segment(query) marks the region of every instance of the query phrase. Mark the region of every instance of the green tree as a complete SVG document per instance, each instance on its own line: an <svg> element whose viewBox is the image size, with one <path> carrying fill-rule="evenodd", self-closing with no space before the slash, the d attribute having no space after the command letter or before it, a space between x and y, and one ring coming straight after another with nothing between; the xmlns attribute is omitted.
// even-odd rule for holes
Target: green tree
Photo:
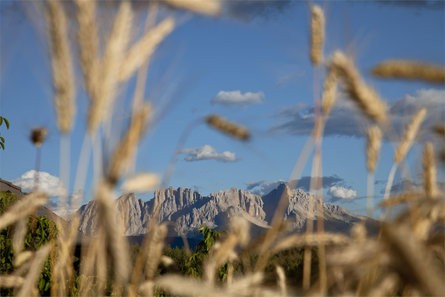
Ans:
<svg viewBox="0 0 445 297"><path fill-rule="evenodd" d="M3 123L4 123L7 129L8 131L10 126L8 119L4 118L5 117L0 116L0 125L1 127ZM1 132L0 134L0 146L4 151L5 147L5 141L4 137L1 136Z"/></svg>
<svg viewBox="0 0 445 297"><path fill-rule="evenodd" d="M45 217L39 216L36 217L30 216L27 223L28 231L25 237L24 250L35 251L43 245L56 238L57 234L57 230L55 222ZM12 245L12 238L14 230L14 226L9 226L1 230L0 231L0 274L9 274L13 272L14 268L14 253ZM39 292L41 296L49 296L51 283L50 281L51 271L50 259L48 258L45 263L40 276L38 284ZM8 190L7 192L0 192L0 215L7 211L8 208L21 198L19 198ZM0 296L13 296L13 290L9 289L0 289Z"/></svg>
<svg viewBox="0 0 445 297"><path fill-rule="evenodd" d="M186 274L198 277L202 275L203 262L208 255L211 248L216 241L225 233L224 231L212 230L206 226L202 226L198 229L200 235L202 233L203 239L196 247L194 252L186 262ZM228 264L225 264L218 272L220 280L224 280L227 273Z"/></svg>

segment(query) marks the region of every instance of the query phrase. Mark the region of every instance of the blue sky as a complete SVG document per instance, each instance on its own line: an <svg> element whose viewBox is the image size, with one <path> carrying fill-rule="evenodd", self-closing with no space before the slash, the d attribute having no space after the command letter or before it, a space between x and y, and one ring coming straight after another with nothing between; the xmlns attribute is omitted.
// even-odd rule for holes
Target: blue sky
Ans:
<svg viewBox="0 0 445 297"><path fill-rule="evenodd" d="M195 188L204 194L233 187L255 191L266 190L278 180L287 180L311 130L310 116L313 111L315 86L321 85L324 72L321 68L315 76L309 58L309 9L306 1L253 2L244 7L232 1L223 17L217 19L174 12L182 22L158 49L149 70L145 98L153 103L158 120L140 144L135 171L164 173L183 133L188 133L169 185ZM342 50L353 56L366 81L376 89L392 108L395 126L401 129L408 121L414 110L423 106L428 107L427 125L444 120L445 90L443 86L412 82L378 80L369 74L372 67L383 60L395 58L414 59L441 65L445 65L445 11L443 5L394 5L374 2L327 1L317 3L324 8L326 16L326 40L324 52L326 58L335 50ZM23 2L18 6L2 0L0 20L0 115L10 119L11 130L0 127L1 135L6 138L6 151L0 151L0 177L7 180L16 180L35 166L35 149L28 140L29 130L36 126L46 126L50 133L42 148L41 170L59 178L59 155L60 137L55 124L49 58L44 26L31 4ZM359 213L365 213L366 175L364 126L354 118L361 116L348 109L338 109L333 112L323 144L323 174L326 178L325 199ZM77 80L77 116L74 130L71 136L71 185L73 181L85 130L85 121L88 104L79 74ZM250 128L252 135L251 141L243 143L220 134L203 124L191 125L214 112ZM126 87L121 88L114 116L115 127L126 126L135 82L133 78ZM384 142L376 174L376 181L386 180L393 160L393 144ZM409 156L408 163L412 176L416 179L421 169L420 149L416 145ZM143 11L139 5L133 35L137 36L143 23ZM87 200L91 200L92 174L90 167L86 186ZM302 174L309 177L311 171L311 159ZM378 183L375 190L378 196L383 185ZM173 12L162 9L161 17ZM113 135L119 135L122 131L117 127ZM439 170L439 179L443 180L444 172ZM236 101L244 100L245 104L232 104ZM395 183L402 180L398 175Z"/></svg>

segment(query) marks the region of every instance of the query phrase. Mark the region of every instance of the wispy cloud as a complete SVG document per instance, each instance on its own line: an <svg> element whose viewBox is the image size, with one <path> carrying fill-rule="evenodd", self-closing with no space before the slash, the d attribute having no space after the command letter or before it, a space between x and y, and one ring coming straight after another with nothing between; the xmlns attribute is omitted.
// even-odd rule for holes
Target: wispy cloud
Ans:
<svg viewBox="0 0 445 297"><path fill-rule="evenodd" d="M346 199L344 200L349 200L353 199L357 197L357 191L350 188L348 188L341 186L333 186L329 188L328 193L333 199L331 200L341 200Z"/></svg>
<svg viewBox="0 0 445 297"><path fill-rule="evenodd" d="M61 195L66 195L66 190L63 186L61 180L57 177L43 171L37 172L35 170L31 170L24 173L21 177L16 179L12 181L12 183L22 188L23 191L28 192L34 190L36 178L36 173L38 176L38 189L46 193L50 197L55 197Z"/></svg>
<svg viewBox="0 0 445 297"><path fill-rule="evenodd" d="M261 196L265 195L269 193L273 190L277 188L281 184L286 183L286 181L282 180L273 181L269 182L262 180L264 181L248 182L246 184L246 190L250 191ZM345 182L344 180L336 175L326 176L322 178L322 182L323 188L328 188L334 185ZM300 188L307 192L310 190L310 186L311 176L305 176L297 181L297 188Z"/></svg>
<svg viewBox="0 0 445 297"><path fill-rule="evenodd" d="M255 104L262 103L264 98L264 92L255 92L257 93L251 92L242 93L238 90L234 91L219 91L218 93L211 101L212 104L219 104L229 106L246 106L251 104Z"/></svg>
<svg viewBox="0 0 445 297"><path fill-rule="evenodd" d="M215 148L209 145L205 145L200 147L194 148L187 148L180 151L180 154L185 154L186 156L183 160L190 161L211 160L215 160L225 162L233 162L237 161L235 153L229 151L225 151L221 153L218 153Z"/></svg>
<svg viewBox="0 0 445 297"><path fill-rule="evenodd" d="M394 102L390 108L391 119L396 135L401 134L415 112L421 108L427 108L427 116L422 126L424 128L428 128L442 119L445 108L445 90L429 89L423 89L418 91L413 95L408 95ZM338 100L327 121L325 131L325 136L346 136L361 137L365 135L366 129L369 123L367 119L361 116L356 107L343 95L339 95ZM276 113L276 117L280 122L273 126L271 132L282 132L297 135L307 135L311 133L314 126L314 108L300 105L285 108ZM421 137L429 137L429 133L424 133Z"/></svg>

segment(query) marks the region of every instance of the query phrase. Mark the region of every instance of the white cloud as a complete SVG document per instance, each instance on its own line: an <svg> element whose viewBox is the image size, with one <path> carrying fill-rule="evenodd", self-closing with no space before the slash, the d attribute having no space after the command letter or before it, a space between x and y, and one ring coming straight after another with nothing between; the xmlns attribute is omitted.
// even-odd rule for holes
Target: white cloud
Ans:
<svg viewBox="0 0 445 297"><path fill-rule="evenodd" d="M38 174L38 189L46 193L50 197L54 197L66 194L66 191L63 186L59 178L50 174L46 172L40 171ZM37 172L35 170L31 170L26 172L19 178L12 181L12 183L22 188L23 191L28 192L34 190L35 182L35 177Z"/></svg>
<svg viewBox="0 0 445 297"><path fill-rule="evenodd" d="M200 147L183 149L179 154L184 154L188 155L183 160L189 161L210 160L212 159L224 162L234 162L237 160L235 154L235 153L229 151L225 151L221 153L217 153L217 151L211 145L205 145Z"/></svg>
<svg viewBox="0 0 445 297"><path fill-rule="evenodd" d="M357 197L357 191L340 186L333 186L329 188L328 193L329 194L334 198L341 199L353 199Z"/></svg>
<svg viewBox="0 0 445 297"><path fill-rule="evenodd" d="M269 182L265 181L247 182L246 185L246 190L250 191L255 194L262 196L267 194L278 187L280 184L287 183L287 181L281 180L273 181ZM344 181L343 179L335 175L330 176L326 176L322 177L322 188L328 188L339 183ZM300 188L308 193L310 189L310 184L313 177L309 176L304 176L297 180L293 180L295 183L297 188Z"/></svg>
<svg viewBox="0 0 445 297"><path fill-rule="evenodd" d="M427 116L422 125L422 131L430 131L429 127L435 123L442 121L445 110L445 90L429 89L422 89L412 94L408 94L391 104L389 112L390 112L391 120L396 135L401 135L415 112L421 108L427 108ZM328 118L325 129L325 136L336 135L360 137L365 136L370 121L360 113L357 108L345 95L339 94L336 102L334 108ZM307 135L312 132L314 125L314 108L306 106L300 104L295 106L288 107L278 112L275 116L282 121L276 125L270 130L280 132L284 132L296 135ZM425 133L421 136L426 139L430 139L430 133Z"/></svg>
<svg viewBox="0 0 445 297"><path fill-rule="evenodd" d="M239 90L234 91L219 91L217 95L210 102L214 104L230 105L235 106L235 105L240 106L245 106L251 104L255 104L262 103L264 96L263 92L252 93L254 92L247 92L242 94Z"/></svg>

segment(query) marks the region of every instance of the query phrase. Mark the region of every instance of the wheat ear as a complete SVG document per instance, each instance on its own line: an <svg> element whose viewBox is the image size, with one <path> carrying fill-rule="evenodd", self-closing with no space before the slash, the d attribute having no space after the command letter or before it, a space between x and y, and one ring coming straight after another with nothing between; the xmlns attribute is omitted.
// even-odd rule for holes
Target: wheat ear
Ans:
<svg viewBox="0 0 445 297"><path fill-rule="evenodd" d="M211 127L216 129L224 133L237 139L245 141L250 139L250 134L249 130L242 126L238 124L232 122L218 115L211 115L207 117L206 116L205 120Z"/></svg>
<svg viewBox="0 0 445 297"><path fill-rule="evenodd" d="M408 151L411 147L413 143L421 124L427 113L426 109L422 108L415 114L410 122L407 127L404 133L401 141L397 147L395 152L394 161L397 164L401 162L405 157Z"/></svg>
<svg viewBox="0 0 445 297"><path fill-rule="evenodd" d="M388 109L386 104L380 97L375 90L366 84L361 77L353 62L343 53L337 50L332 56L330 67L332 67L338 72L341 77L349 97L354 100L364 114L368 116L371 119L381 124L386 124L388 118L387 111Z"/></svg>
<svg viewBox="0 0 445 297"><path fill-rule="evenodd" d="M317 5L313 5L311 9L311 46L310 57L312 62L316 67L320 64L323 59L323 46L325 34L325 19L323 11L321 7Z"/></svg>
<svg viewBox="0 0 445 297"><path fill-rule="evenodd" d="M216 16L220 14L222 10L222 1L218 0L164 0L161 2L175 8L186 10L196 13L212 16Z"/></svg>
<svg viewBox="0 0 445 297"><path fill-rule="evenodd" d="M436 170L433 147L431 143L427 143L424 148L423 161L423 169L424 189L427 196L432 198L437 197L438 191L436 180Z"/></svg>
<svg viewBox="0 0 445 297"><path fill-rule="evenodd" d="M61 1L53 0L48 0L47 18L48 30L50 38L52 72L54 89L55 91L54 98L54 102L57 118L57 123L59 130L63 133L68 133L72 128L75 115L75 91L74 74L70 46L68 38L67 22L67 18Z"/></svg>
<svg viewBox="0 0 445 297"><path fill-rule="evenodd" d="M132 13L131 8L131 4L127 1L123 1L120 6L118 13L114 21L113 27L106 46L104 57L100 64L100 68L97 72L100 78L97 88L94 93L95 97L90 98L91 100L90 107L88 111L88 130L92 135L96 130L98 125L103 122L110 111L114 101L118 84L120 68L122 64L129 37L131 30Z"/></svg>
<svg viewBox="0 0 445 297"><path fill-rule="evenodd" d="M374 67L372 71L375 76L386 78L393 78L413 80L420 80L433 83L442 84L442 86L445 82L445 67L441 67L436 65L415 61L403 60L389 60L381 63Z"/></svg>
<svg viewBox="0 0 445 297"><path fill-rule="evenodd" d="M173 17L169 17L164 20L154 28L149 31L129 50L128 54L121 64L119 77L120 81L125 81L129 79L134 73L137 69L141 67L144 63L154 52L160 43L164 40L166 36L172 32L175 26L175 21Z"/></svg>

